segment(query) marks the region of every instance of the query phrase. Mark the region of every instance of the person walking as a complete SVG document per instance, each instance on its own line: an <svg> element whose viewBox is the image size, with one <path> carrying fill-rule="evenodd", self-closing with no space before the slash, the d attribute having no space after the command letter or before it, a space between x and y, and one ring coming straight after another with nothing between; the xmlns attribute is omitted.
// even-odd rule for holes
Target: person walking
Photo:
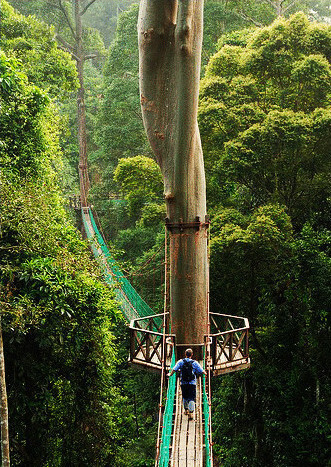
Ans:
<svg viewBox="0 0 331 467"><path fill-rule="evenodd" d="M178 361L170 373L168 373L168 377L172 376L175 372L180 371L180 381L182 393L184 410L188 416L191 421L193 418L193 414L195 409L196 391L196 386L197 376L204 374L206 375L207 373L200 365L198 362L193 359L193 350L189 347L185 352L185 358Z"/></svg>

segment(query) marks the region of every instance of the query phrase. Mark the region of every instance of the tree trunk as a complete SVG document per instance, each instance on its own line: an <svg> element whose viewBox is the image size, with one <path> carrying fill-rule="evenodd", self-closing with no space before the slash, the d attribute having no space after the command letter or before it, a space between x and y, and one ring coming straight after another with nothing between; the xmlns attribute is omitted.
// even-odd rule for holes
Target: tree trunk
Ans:
<svg viewBox="0 0 331 467"><path fill-rule="evenodd" d="M138 26L141 106L146 133L163 175L168 219L167 224L170 234L170 306L172 330L176 335L177 344L201 344L207 331L208 314L207 299L208 271L207 248L206 198L204 165L197 119L203 20L203 0L141 0Z"/></svg>
<svg viewBox="0 0 331 467"><path fill-rule="evenodd" d="M85 59L82 38L82 26L80 10L80 0L75 0L75 5L76 47L75 53L76 57L79 83L80 84L77 95L78 119L78 132L79 154L79 163L80 193L82 206L87 206L87 198L90 185L89 182L87 166L87 147L86 124L86 116L84 95L85 93L83 72Z"/></svg>
<svg viewBox="0 0 331 467"><path fill-rule="evenodd" d="M5 371L4 353L3 346L2 328L1 321L1 316L0 319L0 383L1 405L0 409L1 419L1 445L2 463L2 467L10 467L9 441L9 434L8 413L7 394L6 390Z"/></svg>

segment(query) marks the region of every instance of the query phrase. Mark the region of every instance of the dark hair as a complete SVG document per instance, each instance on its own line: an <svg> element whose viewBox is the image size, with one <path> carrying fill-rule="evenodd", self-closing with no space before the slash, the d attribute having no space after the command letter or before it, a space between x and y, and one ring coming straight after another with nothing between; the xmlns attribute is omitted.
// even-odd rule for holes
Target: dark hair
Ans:
<svg viewBox="0 0 331 467"><path fill-rule="evenodd" d="M191 348L187 348L189 349L186 349L185 354L187 358L188 356L188 358L192 356L193 354L193 350Z"/></svg>

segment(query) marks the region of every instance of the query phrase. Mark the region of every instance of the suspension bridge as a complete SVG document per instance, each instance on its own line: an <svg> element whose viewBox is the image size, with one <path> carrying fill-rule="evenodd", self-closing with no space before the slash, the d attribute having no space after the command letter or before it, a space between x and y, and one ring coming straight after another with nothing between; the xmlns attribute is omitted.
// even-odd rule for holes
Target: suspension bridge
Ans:
<svg viewBox="0 0 331 467"><path fill-rule="evenodd" d="M209 328L203 344L202 359L200 363L207 373L197 380L197 389L196 408L193 421L184 414L181 398L180 384L176 374L167 379L166 375L181 355L183 348L176 344L176 336L171 333L166 303L162 314L156 314L139 295L121 271L109 250L98 228L90 207L80 207L85 231L93 253L99 264L106 283L113 289L123 314L129 324L130 340L130 354L129 359L132 364L160 373L160 396L158 433L157 437L155 467L209 467L213 466L211 411L211 377L248 368L250 364L248 349L248 338L249 324L247 318L216 313L209 313Z"/></svg>

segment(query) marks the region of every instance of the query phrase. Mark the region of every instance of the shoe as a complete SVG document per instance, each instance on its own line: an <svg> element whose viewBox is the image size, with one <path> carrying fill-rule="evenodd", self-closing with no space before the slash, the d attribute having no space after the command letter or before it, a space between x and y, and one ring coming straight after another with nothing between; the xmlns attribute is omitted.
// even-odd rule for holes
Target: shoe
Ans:
<svg viewBox="0 0 331 467"><path fill-rule="evenodd" d="M194 416L193 412L189 412L188 417L189 420L193 420L194 418Z"/></svg>
<svg viewBox="0 0 331 467"><path fill-rule="evenodd" d="M187 415L189 414L189 410L187 409L186 408L184 412L186 416Z"/></svg>

